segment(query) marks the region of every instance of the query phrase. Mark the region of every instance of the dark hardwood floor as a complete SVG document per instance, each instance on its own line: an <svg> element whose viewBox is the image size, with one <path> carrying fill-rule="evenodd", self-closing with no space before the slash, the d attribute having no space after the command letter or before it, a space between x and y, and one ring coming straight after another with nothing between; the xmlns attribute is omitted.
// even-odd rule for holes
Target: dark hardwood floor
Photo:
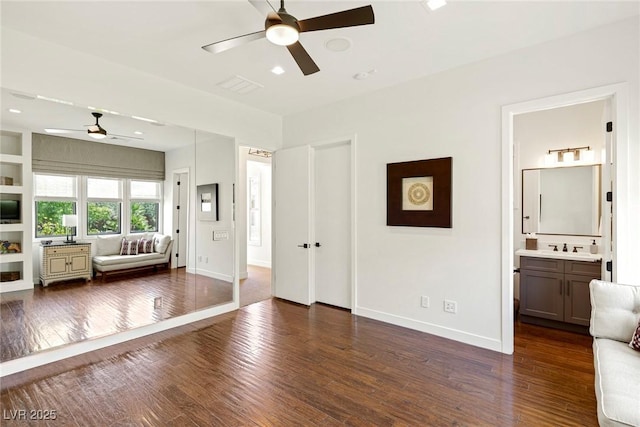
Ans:
<svg viewBox="0 0 640 427"><path fill-rule="evenodd" d="M263 267L247 265L248 277L240 281L240 289L239 293L240 297L240 307L271 298L272 294L271 283L271 269Z"/></svg>
<svg viewBox="0 0 640 427"><path fill-rule="evenodd" d="M56 372L64 361L12 376L4 381L0 400L5 426L25 425L24 421L9 420L11 414L46 414L28 411L55 411L56 420L40 425L103 426L135 425L146 426L290 425L533 426L597 426L590 337L531 325L518 324L513 357L353 315L347 311L316 304L309 308L272 299L241 308L237 311L120 345L107 355L107 348L96 352L94 361Z"/></svg>
<svg viewBox="0 0 640 427"><path fill-rule="evenodd" d="M232 283L186 273L185 269L173 269L153 273L147 272L109 277L105 283L98 280L87 282L83 280L53 283L46 287L38 285L32 290L0 294L0 361L7 361L33 353L71 343L124 331L188 313L200 309L232 300L233 294ZM162 298L161 308L154 308L154 298Z"/></svg>

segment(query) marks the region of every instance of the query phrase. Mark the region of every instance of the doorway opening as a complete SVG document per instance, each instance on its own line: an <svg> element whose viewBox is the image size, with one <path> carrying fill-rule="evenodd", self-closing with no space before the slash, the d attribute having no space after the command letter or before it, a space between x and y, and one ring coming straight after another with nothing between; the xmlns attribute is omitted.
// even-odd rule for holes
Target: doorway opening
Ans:
<svg viewBox="0 0 640 427"><path fill-rule="evenodd" d="M240 197L246 204L246 241L244 245L246 252L246 273L240 283L240 307L271 298L272 294L272 153L266 150L250 147L240 147L240 156L242 177L241 181L245 181Z"/></svg>
<svg viewBox="0 0 640 427"><path fill-rule="evenodd" d="M628 239L624 234L619 232L619 224L625 224L628 219L627 204L627 189L624 184L627 171L626 159L622 154L628 150L627 129L626 84L616 84L508 105L502 108L503 137L502 236L502 353L512 354L514 350L514 313L516 250L526 249L526 237L537 239L541 250L553 251L553 247L547 248L542 245L555 243L546 240L561 239L559 250L567 243L568 251L572 252L573 246L584 246L580 250L589 252L594 239L602 257L602 267L595 274L600 273L603 280L616 281L617 267L626 265L624 248ZM598 101L604 106L596 120L602 149L594 154L599 155L600 166L601 170L599 191L601 220L596 227L597 232L579 236L568 233L540 233L536 236L528 236L521 230L524 213L516 195L522 174L522 168L519 162L519 136L516 127L517 117L526 117L528 113L548 112L574 106L595 106ZM573 143L566 147L546 147L539 155L539 160L554 153L557 162L564 161L564 153L573 151L573 158L578 159L576 152L581 148ZM562 283L567 298L570 292L567 288L572 288L574 277L565 277ZM620 196L607 202L608 191L617 192ZM563 321L574 314L565 310ZM561 288L557 284L555 293L559 295ZM521 302L520 311L524 311ZM562 132L556 127L557 133Z"/></svg>

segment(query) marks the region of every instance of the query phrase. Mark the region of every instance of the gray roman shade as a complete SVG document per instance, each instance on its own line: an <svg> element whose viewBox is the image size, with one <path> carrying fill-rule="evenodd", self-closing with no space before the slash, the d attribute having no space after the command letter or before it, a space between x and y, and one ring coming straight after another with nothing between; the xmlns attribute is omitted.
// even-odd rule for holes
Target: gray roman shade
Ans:
<svg viewBox="0 0 640 427"><path fill-rule="evenodd" d="M43 134L33 133L32 138L32 166L33 172L83 175L89 176L157 180L165 180L165 156L164 152L128 147Z"/></svg>

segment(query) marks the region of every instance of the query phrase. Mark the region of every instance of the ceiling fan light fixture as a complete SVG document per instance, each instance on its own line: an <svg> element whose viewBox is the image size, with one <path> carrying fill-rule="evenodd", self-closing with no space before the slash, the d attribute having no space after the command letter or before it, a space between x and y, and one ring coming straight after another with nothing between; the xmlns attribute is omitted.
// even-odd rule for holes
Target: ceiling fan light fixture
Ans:
<svg viewBox="0 0 640 427"><path fill-rule="evenodd" d="M299 33L297 29L289 25L285 24L274 24L269 27L266 31L266 38L274 44L282 46L287 46L296 43L299 39Z"/></svg>
<svg viewBox="0 0 640 427"><path fill-rule="evenodd" d="M90 132L89 130L89 136L97 140L100 140L106 138L106 132L104 133L94 132ZM104 132L104 130L102 131Z"/></svg>

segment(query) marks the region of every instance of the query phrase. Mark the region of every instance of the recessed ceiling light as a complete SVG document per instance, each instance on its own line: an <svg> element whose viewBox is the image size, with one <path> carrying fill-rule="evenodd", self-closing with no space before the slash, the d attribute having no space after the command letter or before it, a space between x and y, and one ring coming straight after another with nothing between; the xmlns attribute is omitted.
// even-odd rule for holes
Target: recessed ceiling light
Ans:
<svg viewBox="0 0 640 427"><path fill-rule="evenodd" d="M11 108L7 110L12 113L19 114L23 111L20 110Z"/></svg>
<svg viewBox="0 0 640 427"><path fill-rule="evenodd" d="M157 123L157 121L152 119L142 117L138 116L131 116L132 118L143 121L151 123Z"/></svg>
<svg viewBox="0 0 640 427"><path fill-rule="evenodd" d="M427 1L427 5L431 10L435 10L440 8L446 5L446 0L429 0Z"/></svg>
<svg viewBox="0 0 640 427"><path fill-rule="evenodd" d="M134 134L138 135L142 135L144 133L140 131L134 131Z"/></svg>
<svg viewBox="0 0 640 427"><path fill-rule="evenodd" d="M343 37L339 37L328 40L325 44L326 49L335 52L342 52L348 50L351 46L351 41L348 39Z"/></svg>
<svg viewBox="0 0 640 427"><path fill-rule="evenodd" d="M54 98L47 97L45 96L37 95L38 100L39 99L53 102L68 105L74 105L72 102L58 99Z"/></svg>
<svg viewBox="0 0 640 427"><path fill-rule="evenodd" d="M271 69L271 72L277 75L280 75L284 73L286 71L280 66L275 66L275 67Z"/></svg>

